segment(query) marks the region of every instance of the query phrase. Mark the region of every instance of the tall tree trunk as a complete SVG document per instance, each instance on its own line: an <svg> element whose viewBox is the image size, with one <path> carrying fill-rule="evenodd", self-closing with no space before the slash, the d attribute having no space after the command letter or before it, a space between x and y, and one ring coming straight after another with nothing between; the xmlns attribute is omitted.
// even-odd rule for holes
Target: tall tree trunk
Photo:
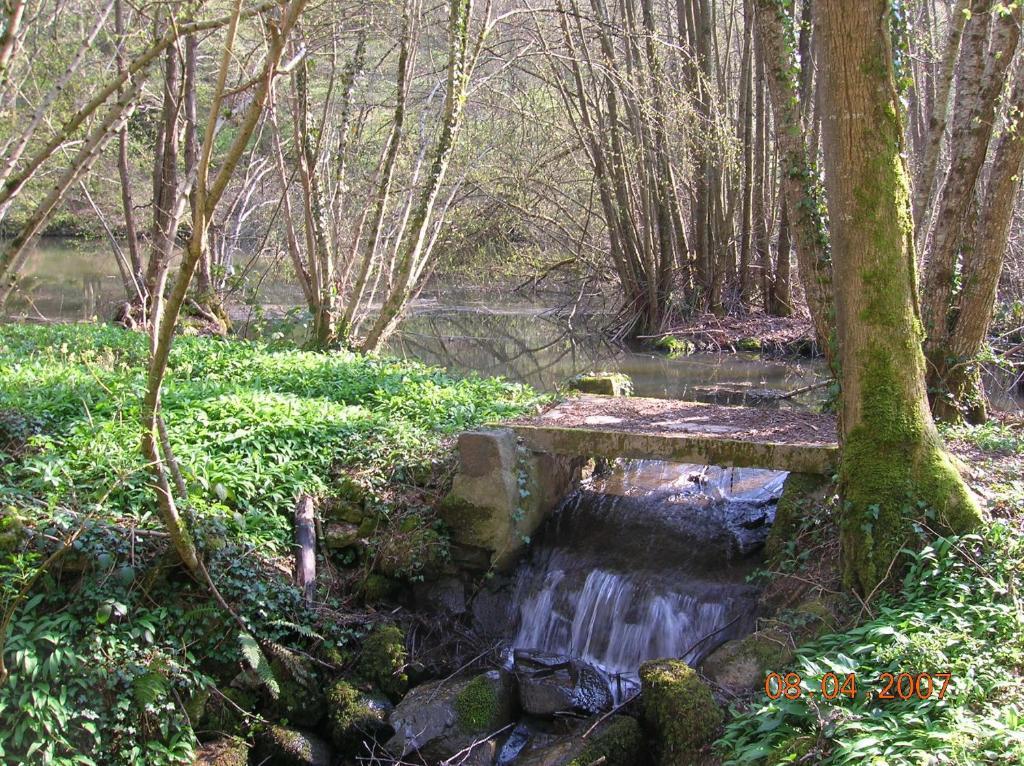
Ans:
<svg viewBox="0 0 1024 766"><path fill-rule="evenodd" d="M792 244L788 208L784 198L780 203L780 216L774 286L770 313L774 316L785 317L791 316L793 312L791 282L790 278L791 270L791 254Z"/></svg>
<svg viewBox="0 0 1024 766"><path fill-rule="evenodd" d="M950 92L964 28L971 0L959 0L951 11L948 34L937 82L933 110L929 120L924 156L915 186L914 207L915 235L918 253L923 252L930 219L935 181L942 141L946 128Z"/></svg>
<svg viewBox="0 0 1024 766"><path fill-rule="evenodd" d="M765 311L769 311L772 292L772 277L769 247L769 234L766 219L765 203L767 156L767 123L765 89L765 69L760 42L755 35L754 90L754 127L752 213L752 248L758 284L761 294L761 304Z"/></svg>
<svg viewBox="0 0 1024 766"><path fill-rule="evenodd" d="M820 211L821 205L816 167L805 141L805 129L800 98L799 67L794 54L797 48L792 19L781 4L771 0L755 0L757 33L760 39L765 62L782 174L782 189L789 214L799 271L817 342L831 363L833 354L831 349L832 281L828 236Z"/></svg>
<svg viewBox="0 0 1024 766"><path fill-rule="evenodd" d="M753 9L751 0L744 0L744 43L740 85L741 90L739 115L741 148L743 156L740 216L740 239L738 273L741 304L745 307L749 305L752 295L753 282L751 268L754 140L753 65L754 55L753 24Z"/></svg>
<svg viewBox="0 0 1024 766"><path fill-rule="evenodd" d="M950 420L965 418L971 423L981 423L987 419L987 406L976 359L989 331L1021 177L1024 172L1024 59L1022 57L1008 107L1006 125L998 141L976 229L981 235L974 238L973 246L965 263L958 312L949 342L949 361L940 385L949 397L936 398L932 407L937 417Z"/></svg>
<svg viewBox="0 0 1024 766"><path fill-rule="evenodd" d="M118 170L125 227L125 234L130 263L130 273L122 275L127 300L130 304L141 305L144 300L144 280L142 259L132 189L129 159L129 138L127 120L118 131ZM118 44L116 59L119 73L123 75L127 68L127 63L124 51L126 30L122 0L115 0L115 21Z"/></svg>
<svg viewBox="0 0 1024 766"><path fill-rule="evenodd" d="M987 15L989 0L975 0L971 7L981 6L986 16L972 16L964 34L960 76L950 144L950 165L938 200L923 282L922 317L926 335L925 352L929 362L930 386L935 398L943 396L938 386L949 360L950 313L957 259L964 234L965 220L975 196L994 126L997 99L1003 88L1006 72L1020 39L1021 8L1018 4L1013 12L995 14L989 23ZM990 23L992 29L987 44L985 33Z"/></svg>
<svg viewBox="0 0 1024 766"><path fill-rule="evenodd" d="M980 526L980 510L945 450L931 418L925 387L925 368L916 295L915 256L908 181L890 35L890 0L817 0L814 18L820 47L824 119L824 150L836 291L836 310L841 366L841 462L840 467L842 563L846 582L869 594L893 571L901 549L916 542L913 523L920 512L918 502L935 514L934 524L941 530L959 533Z"/></svg>

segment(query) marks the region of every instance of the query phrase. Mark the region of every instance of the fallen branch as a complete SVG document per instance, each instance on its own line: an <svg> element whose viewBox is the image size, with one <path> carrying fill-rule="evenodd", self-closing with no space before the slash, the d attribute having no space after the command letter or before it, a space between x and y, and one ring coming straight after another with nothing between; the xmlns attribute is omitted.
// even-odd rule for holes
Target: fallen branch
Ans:
<svg viewBox="0 0 1024 766"><path fill-rule="evenodd" d="M585 739L602 723L611 716L639 697L640 693L636 692L618 705L615 706L600 717L581 735L581 739Z"/></svg>

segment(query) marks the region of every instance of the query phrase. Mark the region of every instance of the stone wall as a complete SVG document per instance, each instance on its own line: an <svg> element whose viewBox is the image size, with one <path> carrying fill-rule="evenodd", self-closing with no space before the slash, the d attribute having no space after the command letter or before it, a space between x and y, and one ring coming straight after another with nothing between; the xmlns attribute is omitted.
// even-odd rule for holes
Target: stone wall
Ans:
<svg viewBox="0 0 1024 766"><path fill-rule="evenodd" d="M470 569L504 571L510 568L528 543L530 537L545 519L578 484L584 459L532 451L518 444L515 433L510 428L464 432L458 439L459 466L451 492L441 505L441 516L452 530L454 558L457 564Z"/></svg>

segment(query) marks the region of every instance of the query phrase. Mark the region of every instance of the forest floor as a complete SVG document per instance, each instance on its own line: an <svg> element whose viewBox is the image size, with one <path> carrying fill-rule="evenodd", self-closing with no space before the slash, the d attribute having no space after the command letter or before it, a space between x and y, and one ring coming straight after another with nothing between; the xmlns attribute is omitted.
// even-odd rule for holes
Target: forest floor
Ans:
<svg viewBox="0 0 1024 766"><path fill-rule="evenodd" d="M433 509L451 480L451 438L465 428L535 412L547 399L522 386L491 379L457 379L436 368L344 353L324 354L216 338L182 337L176 341L163 402L170 440L186 475L188 516L220 592L245 624L244 630L170 559L138 447L139 400L147 351L145 336L101 325L0 326L0 619L10 617L4 656L11 676L0 689L0 763L189 765L200 739L240 734L239 743L278 721L335 736L344 707L331 703L368 690L399 699L408 685L440 673L406 651L413 643L396 623L394 597L447 566L447 539ZM927 509L921 509L921 551L906 554L906 577L860 603L837 581L838 517L834 499L799 509L791 538L761 574L770 591L819 598L831 610L816 637L777 666L816 685L826 672L857 675L856 699L768 701L763 692L731 699L731 716L713 750L722 763L921 763L1024 764L1024 677L1024 433L1019 420L1003 416L984 426L943 429L948 442L968 466L993 524L982 534L947 540L932 533ZM310 607L291 578L295 497L316 496L322 518L319 592ZM885 673L951 674L949 695L879 701L880 677ZM789 618L784 604L769 627L778 628Z"/></svg>
<svg viewBox="0 0 1024 766"><path fill-rule="evenodd" d="M787 317L770 316L760 311L753 311L740 315L729 315L722 318L710 313L700 314L672 326L669 330L650 339L656 346L673 353L750 351L774 354L791 354L809 356L815 354L812 325L809 318L800 313Z"/></svg>

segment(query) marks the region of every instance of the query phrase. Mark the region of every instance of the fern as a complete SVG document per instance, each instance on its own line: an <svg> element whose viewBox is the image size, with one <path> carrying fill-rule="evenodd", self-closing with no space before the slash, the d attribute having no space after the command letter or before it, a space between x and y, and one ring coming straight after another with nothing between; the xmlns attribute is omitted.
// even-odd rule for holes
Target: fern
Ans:
<svg viewBox="0 0 1024 766"><path fill-rule="evenodd" d="M197 622L202 619L209 617L219 617L220 613L219 608L212 604L204 604L189 610L182 614L182 620L186 622Z"/></svg>
<svg viewBox="0 0 1024 766"><path fill-rule="evenodd" d="M255 638L249 632L239 632L240 649L244 659L264 684L273 698L277 699L280 693L280 688L268 661Z"/></svg>
<svg viewBox="0 0 1024 766"><path fill-rule="evenodd" d="M150 705L154 704L169 693L169 685L165 677L161 673L150 671L134 678L132 682L132 690L135 701L143 709Z"/></svg>
<svg viewBox="0 0 1024 766"><path fill-rule="evenodd" d="M308 626L281 619L277 619L266 623L270 626L285 628L290 630L304 637L315 640L323 641L325 638Z"/></svg>

